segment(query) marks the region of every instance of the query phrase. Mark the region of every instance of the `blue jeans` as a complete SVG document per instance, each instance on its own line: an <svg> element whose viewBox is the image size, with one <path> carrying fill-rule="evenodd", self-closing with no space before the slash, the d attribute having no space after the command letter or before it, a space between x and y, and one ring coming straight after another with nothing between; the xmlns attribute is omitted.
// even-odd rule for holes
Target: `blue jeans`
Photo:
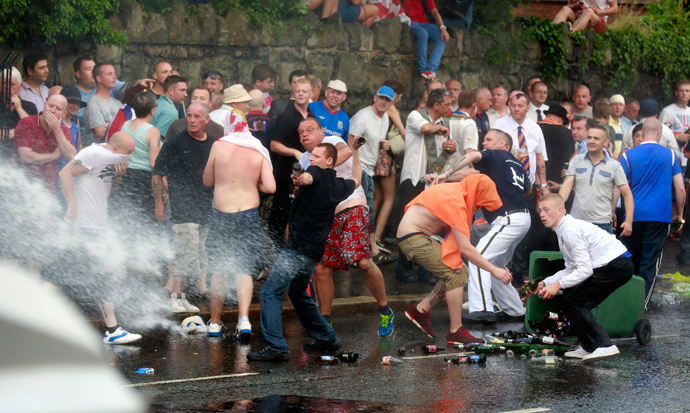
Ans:
<svg viewBox="0 0 690 413"><path fill-rule="evenodd" d="M366 172L362 172L361 185L366 197L367 205L369 209L370 227L370 234L373 234L375 231L375 224L374 193L374 184L373 177L368 175Z"/></svg>
<svg viewBox="0 0 690 413"><path fill-rule="evenodd" d="M595 225L600 228L604 230L608 233L610 234L614 234L612 224L610 223L603 224L593 223Z"/></svg>
<svg viewBox="0 0 690 413"><path fill-rule="evenodd" d="M276 351L287 352L289 348L282 331L282 308L284 291L289 286L288 294L300 320L308 335L314 339L328 343L334 343L337 339L335 332L326 322L311 297L307 294L306 290L317 263L317 261L289 249L284 248L280 253L263 286L260 291L261 311L260 321L264 340L268 348Z"/></svg>
<svg viewBox="0 0 690 413"><path fill-rule="evenodd" d="M445 47L445 44L441 38L441 33L439 28L429 23L425 23L411 22L410 28L417 39L417 60L419 72L422 73L427 71L435 73L437 72ZM428 62L427 59L427 47L429 39L434 41L434 47Z"/></svg>

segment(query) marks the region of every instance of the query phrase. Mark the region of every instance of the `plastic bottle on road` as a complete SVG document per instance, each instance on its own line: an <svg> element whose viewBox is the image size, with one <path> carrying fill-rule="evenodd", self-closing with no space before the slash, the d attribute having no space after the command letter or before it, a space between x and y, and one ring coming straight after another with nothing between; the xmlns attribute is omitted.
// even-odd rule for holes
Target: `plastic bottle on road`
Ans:
<svg viewBox="0 0 690 413"><path fill-rule="evenodd" d="M399 364L403 363L403 361L399 359L395 358L390 355L386 354L388 355L384 355L381 361L381 364L384 365Z"/></svg>
<svg viewBox="0 0 690 413"><path fill-rule="evenodd" d="M154 369L152 368L140 368L135 372L141 375L150 375L154 374Z"/></svg>
<svg viewBox="0 0 690 413"><path fill-rule="evenodd" d="M353 363L358 361L359 357L360 357L358 353L354 352L343 352L345 353L341 353L336 356L340 361L347 363Z"/></svg>

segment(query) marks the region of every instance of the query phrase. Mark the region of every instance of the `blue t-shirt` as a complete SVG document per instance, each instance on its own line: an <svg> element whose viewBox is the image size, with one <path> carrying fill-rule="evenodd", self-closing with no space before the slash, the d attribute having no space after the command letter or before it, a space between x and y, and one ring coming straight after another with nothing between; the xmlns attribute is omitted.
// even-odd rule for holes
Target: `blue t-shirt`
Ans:
<svg viewBox="0 0 690 413"><path fill-rule="evenodd" d="M498 194L504 205L494 211L489 211L484 208L482 208L486 220L490 223L497 217L504 214L505 212L517 209L527 209L528 207L524 194L525 188L529 188L531 185L529 178L521 162L516 159L510 152L503 150L481 150L482 159L474 165L480 172L488 176L495 183Z"/></svg>
<svg viewBox="0 0 690 413"><path fill-rule="evenodd" d="M630 185L635 204L633 222L652 221L670 223L672 218L672 200L673 176L682 173L675 153L655 142L643 142L643 143L625 152L621 158L620 162Z"/></svg>
<svg viewBox="0 0 690 413"><path fill-rule="evenodd" d="M341 109L336 112L330 112L323 101L309 103L309 107L311 111L319 121L323 127L326 136L336 136L341 138L347 142L348 138L349 122L350 120L348 115Z"/></svg>

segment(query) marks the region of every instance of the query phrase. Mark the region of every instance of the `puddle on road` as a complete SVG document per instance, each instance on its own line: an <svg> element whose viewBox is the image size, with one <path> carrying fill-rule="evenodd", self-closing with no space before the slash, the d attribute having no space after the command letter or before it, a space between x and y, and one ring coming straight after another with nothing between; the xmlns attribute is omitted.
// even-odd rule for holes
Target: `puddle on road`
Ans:
<svg viewBox="0 0 690 413"><path fill-rule="evenodd" d="M204 404L155 404L150 407L150 412L242 412L279 412L284 413L303 412L318 413L373 412L396 413L420 411L424 410L422 406L395 405L373 402L294 396L285 396L273 395L267 397L229 402L219 402Z"/></svg>

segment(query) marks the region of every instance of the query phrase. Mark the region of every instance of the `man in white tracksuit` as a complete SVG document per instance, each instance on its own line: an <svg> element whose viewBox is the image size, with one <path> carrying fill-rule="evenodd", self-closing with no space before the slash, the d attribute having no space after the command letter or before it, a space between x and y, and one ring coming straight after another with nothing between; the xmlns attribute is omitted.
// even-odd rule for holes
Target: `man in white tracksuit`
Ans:
<svg viewBox="0 0 690 413"><path fill-rule="evenodd" d="M508 134L496 129L491 129L486 135L483 142L484 150L479 152L471 152L463 156L451 172L439 176L438 181L456 181L462 179L460 174L452 175L457 171L472 163L480 172L489 176L494 182L503 205L495 211L483 211L485 218L491 225L489 232L480 239L476 247L483 257L499 268L504 268L511 259L515 248L527 233L532 223L524 193L531 190L530 180L521 162L511 154L512 139ZM465 319L465 323L476 322L488 324L497 322L497 315L493 309L492 290L505 316L515 319L524 317L525 311L516 289L509 283L492 282L491 274L470 263L468 267L470 275L468 294L470 314Z"/></svg>

